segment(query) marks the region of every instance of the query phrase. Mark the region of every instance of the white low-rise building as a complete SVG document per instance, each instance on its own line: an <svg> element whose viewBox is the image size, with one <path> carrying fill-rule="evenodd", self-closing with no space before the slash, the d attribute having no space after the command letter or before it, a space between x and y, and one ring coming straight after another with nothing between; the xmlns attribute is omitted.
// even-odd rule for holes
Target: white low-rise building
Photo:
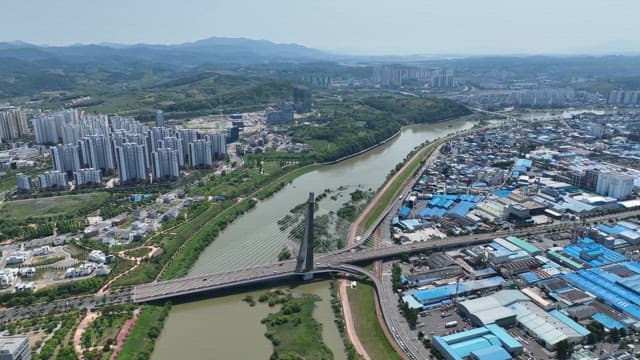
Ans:
<svg viewBox="0 0 640 360"><path fill-rule="evenodd" d="M28 257L28 254L24 252L19 251L9 255L6 260L6 264L10 265L13 264L20 264L24 262L25 262Z"/></svg>
<svg viewBox="0 0 640 360"><path fill-rule="evenodd" d="M29 267L27 268L23 268L19 269L19 275L22 277L32 277L35 275L36 271L37 270L33 267Z"/></svg>
<svg viewBox="0 0 640 360"><path fill-rule="evenodd" d="M47 255L53 252L55 250L49 246L43 246L32 250L32 255L35 256L42 256Z"/></svg>
<svg viewBox="0 0 640 360"><path fill-rule="evenodd" d="M15 292L20 293L32 293L36 291L36 287L35 283L31 282L23 282L15 285Z"/></svg>
<svg viewBox="0 0 640 360"><path fill-rule="evenodd" d="M106 265L98 265L96 268L96 276L108 276L110 273L111 269Z"/></svg>
<svg viewBox="0 0 640 360"><path fill-rule="evenodd" d="M71 278L87 276L91 275L96 268L96 266L92 263L85 263L76 268L72 267L66 270L65 277L67 278Z"/></svg>
<svg viewBox="0 0 640 360"><path fill-rule="evenodd" d="M9 269L3 269L5 270L0 270L0 287L5 288L13 285L13 284L15 280L15 276L13 272Z"/></svg>
<svg viewBox="0 0 640 360"><path fill-rule="evenodd" d="M89 253L89 261L95 262L97 263L101 263L101 264L106 262L106 255L100 250L94 250Z"/></svg>

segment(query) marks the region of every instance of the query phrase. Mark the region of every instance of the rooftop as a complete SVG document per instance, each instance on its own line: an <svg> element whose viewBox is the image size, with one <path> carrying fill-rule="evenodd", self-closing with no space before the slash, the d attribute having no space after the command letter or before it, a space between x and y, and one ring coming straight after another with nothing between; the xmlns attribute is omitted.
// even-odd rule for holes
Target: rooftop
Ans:
<svg viewBox="0 0 640 360"><path fill-rule="evenodd" d="M25 341L28 341L27 337L22 335L16 335L14 336L0 336L0 354L14 354L20 347Z"/></svg>
<svg viewBox="0 0 640 360"><path fill-rule="evenodd" d="M501 355L500 359L504 358L504 353L511 354L518 354L522 352L523 347L519 342L499 326L492 324L484 327L476 328L466 331L446 336L435 336L433 337L436 348L447 353L448 357L458 360L468 357L473 353L482 355L481 359L493 359L499 354Z"/></svg>

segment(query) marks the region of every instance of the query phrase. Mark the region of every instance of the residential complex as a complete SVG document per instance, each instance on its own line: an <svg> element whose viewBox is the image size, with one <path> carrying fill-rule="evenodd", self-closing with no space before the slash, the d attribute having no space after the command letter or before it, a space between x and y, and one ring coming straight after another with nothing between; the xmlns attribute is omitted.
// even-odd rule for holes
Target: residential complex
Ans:
<svg viewBox="0 0 640 360"><path fill-rule="evenodd" d="M22 109L13 107L7 108L0 108L0 141L5 142L16 140L30 134L28 126L26 113Z"/></svg>

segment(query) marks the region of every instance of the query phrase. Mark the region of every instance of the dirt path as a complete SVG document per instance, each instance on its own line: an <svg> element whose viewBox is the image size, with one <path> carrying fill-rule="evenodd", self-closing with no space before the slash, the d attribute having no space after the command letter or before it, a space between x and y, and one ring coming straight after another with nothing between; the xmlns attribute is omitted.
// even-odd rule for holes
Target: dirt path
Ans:
<svg viewBox="0 0 640 360"><path fill-rule="evenodd" d="M116 338L117 343L114 349L112 354L109 359L111 360L115 360L121 351L125 343L126 339L129 335L134 326L138 320L141 309L142 308L138 308L134 311L133 318L127 320L119 332Z"/></svg>
<svg viewBox="0 0 640 360"><path fill-rule="evenodd" d="M339 295L342 303L343 311L347 333L348 336L357 353L361 355L365 360L371 360L370 356L369 356L364 347L357 336L351 313L350 305L348 301L347 288L348 284L348 280L340 280L339 285Z"/></svg>
<svg viewBox="0 0 640 360"><path fill-rule="evenodd" d="M371 360L369 356L357 335L350 309L346 287L348 286L346 280L341 280L339 289L341 302L343 310L347 332L348 336L356 351L363 356L367 360ZM404 166L401 170L396 172L384 185L376 194L372 200L351 225L348 237L348 242L347 246L352 246L356 241L356 235L361 223L366 219L385 193L388 192L390 187L400 175L404 169ZM405 165L406 166L413 161L416 157L423 156L424 150L417 152ZM379 274L381 270L381 263L374 263L374 271ZM391 344L397 345L387 332L386 326L382 326ZM383 324L379 311L376 311L381 324ZM412 180L409 177L408 181ZM432 154L437 152L435 150Z"/></svg>
<svg viewBox="0 0 640 360"><path fill-rule="evenodd" d="M80 323L76 329L73 338L73 346L77 356L80 360L84 359L82 345L82 336L86 330L89 325L100 315L95 312L88 312L87 314Z"/></svg>
<svg viewBox="0 0 640 360"><path fill-rule="evenodd" d="M408 165L416 159L424 156L428 146L428 144L415 154L409 161L405 162L404 166L391 177L376 194L372 200L351 225L348 237L348 246L352 246L356 241L356 235L361 224L365 220L380 201L383 196L402 173ZM347 280L341 280L339 289L341 302L343 310L347 332L349 338L357 352L361 354L365 359L369 360L370 358L357 335L353 321L348 300L348 295L346 290L347 284ZM398 345L389 332L384 324L378 300L376 296L376 312L378 319L385 334L389 341L396 350L399 350ZM442 143L433 149L425 163L429 164L434 160L442 145ZM382 269L382 262L378 261L374 263L374 273L380 277ZM413 177L409 177L401 187L397 191L402 191L408 182L414 181ZM380 246L379 238L374 246ZM402 356L407 355L400 351L398 352ZM392 206L393 202L388 205Z"/></svg>

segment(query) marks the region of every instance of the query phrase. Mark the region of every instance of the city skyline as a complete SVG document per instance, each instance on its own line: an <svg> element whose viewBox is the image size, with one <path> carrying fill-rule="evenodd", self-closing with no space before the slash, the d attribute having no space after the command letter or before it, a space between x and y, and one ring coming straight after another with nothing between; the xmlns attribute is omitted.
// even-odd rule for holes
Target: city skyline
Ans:
<svg viewBox="0 0 640 360"><path fill-rule="evenodd" d="M344 3L333 0L320 3L285 0L265 3L249 0L230 3L199 1L177 5L169 3L141 1L132 4L119 0L107 3L78 4L70 0L54 4L42 1L22 2L12 0L5 3L5 13L10 14L0 26L1 41L24 41L37 44L66 45L79 43L170 44L189 42L211 37L239 37L268 40L278 43L294 43L327 51L362 55L459 54L512 54L631 53L640 48L640 37L634 29L634 15L640 8L640 3L621 0L607 2L567 0L562 2L540 1L533 3L507 3L500 0L440 2L406 1L401 4L379 1L370 2L356 1ZM615 18L604 16L612 9L619 9Z"/></svg>

